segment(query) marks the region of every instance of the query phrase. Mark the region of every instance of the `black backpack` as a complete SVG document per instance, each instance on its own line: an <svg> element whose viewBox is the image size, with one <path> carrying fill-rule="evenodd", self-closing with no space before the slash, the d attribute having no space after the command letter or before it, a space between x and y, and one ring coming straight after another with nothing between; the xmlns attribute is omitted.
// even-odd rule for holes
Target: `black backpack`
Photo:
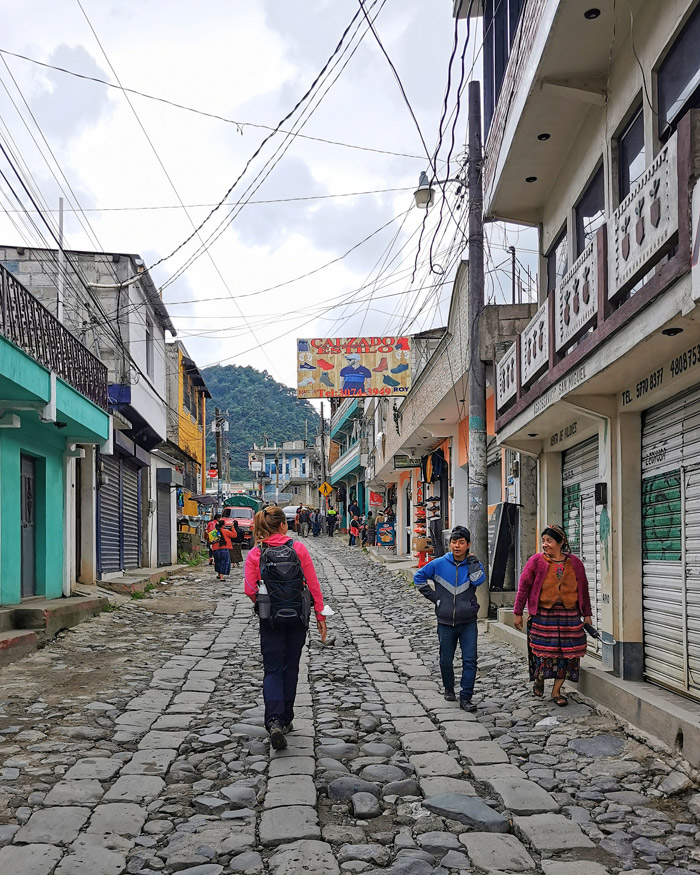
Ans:
<svg viewBox="0 0 700 875"><path fill-rule="evenodd" d="M308 628L310 613L310 593L306 585L299 557L293 547L294 541L289 538L285 544L279 545L260 544L260 575L267 588L270 599L270 622L272 626L290 624L300 621Z"/></svg>

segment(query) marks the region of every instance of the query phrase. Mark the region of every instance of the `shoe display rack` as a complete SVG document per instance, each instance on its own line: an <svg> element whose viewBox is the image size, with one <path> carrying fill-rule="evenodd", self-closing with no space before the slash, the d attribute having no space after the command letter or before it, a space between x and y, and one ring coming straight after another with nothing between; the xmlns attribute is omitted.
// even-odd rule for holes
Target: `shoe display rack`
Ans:
<svg viewBox="0 0 700 875"><path fill-rule="evenodd" d="M418 560L418 567L420 568L427 564L431 559L433 554L432 542L430 539L426 521L425 483L419 482L416 491L416 500L414 503L413 545L414 555Z"/></svg>

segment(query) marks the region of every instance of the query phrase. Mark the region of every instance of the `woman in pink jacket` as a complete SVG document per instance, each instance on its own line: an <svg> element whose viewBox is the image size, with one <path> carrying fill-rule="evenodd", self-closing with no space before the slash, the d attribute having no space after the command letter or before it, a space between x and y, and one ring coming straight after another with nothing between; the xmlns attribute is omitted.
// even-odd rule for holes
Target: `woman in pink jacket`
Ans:
<svg viewBox="0 0 700 875"><path fill-rule="evenodd" d="M265 705L265 725L269 732L272 747L278 751L287 747L286 735L292 728L300 658L306 638L308 617L303 618L296 602L298 592L307 588L313 602L319 634L324 642L327 632L323 599L318 579L308 550L302 543L287 537L288 526L286 518L281 508L274 505L256 513L254 523L254 537L256 545L247 555L244 569L245 593L256 605L256 611L262 607L262 597L258 606L258 591L261 580L261 551L265 552L262 563L265 568L269 548L279 548L274 552L284 560L280 565L284 565L292 584L289 590L291 597L280 600L276 595L278 588L267 596L271 601L270 618L260 618L260 638L264 669L263 694ZM301 615L285 620L281 611L275 620L276 600L284 605L283 612L294 614L295 610ZM295 574L294 565L300 568L300 578ZM294 562L289 561L289 549L293 550L291 557ZM260 610L261 615L268 612Z"/></svg>
<svg viewBox="0 0 700 875"><path fill-rule="evenodd" d="M560 526L550 524L542 532L542 552L531 557L526 564L521 575L514 607L515 628L523 630L523 610L526 604L529 616L527 627L530 678L533 682L533 695L543 698L545 679L554 678L552 700L561 707L568 705L568 699L560 693L565 679L577 682L579 677L580 658L586 653L586 634L582 623L591 624L591 607L587 580L583 563L570 552L566 534Z"/></svg>

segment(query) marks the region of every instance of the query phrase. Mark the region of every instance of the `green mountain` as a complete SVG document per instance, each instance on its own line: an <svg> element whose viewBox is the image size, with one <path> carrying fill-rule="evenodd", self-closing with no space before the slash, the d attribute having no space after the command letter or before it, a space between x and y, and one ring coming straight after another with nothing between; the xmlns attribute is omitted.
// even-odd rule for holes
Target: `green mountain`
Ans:
<svg viewBox="0 0 700 875"><path fill-rule="evenodd" d="M215 407L219 407L229 424L229 431L224 433L224 457L227 448L231 455L231 480L249 480L251 475L248 466L248 453L254 443L261 445L266 434L270 443L304 439L308 433L309 442L314 440L320 428L319 415L308 401L297 399L295 390L279 383L266 371L261 372L249 366L216 365L202 370L202 374L212 397L207 404L207 451L210 459L215 450L215 437L211 430Z"/></svg>

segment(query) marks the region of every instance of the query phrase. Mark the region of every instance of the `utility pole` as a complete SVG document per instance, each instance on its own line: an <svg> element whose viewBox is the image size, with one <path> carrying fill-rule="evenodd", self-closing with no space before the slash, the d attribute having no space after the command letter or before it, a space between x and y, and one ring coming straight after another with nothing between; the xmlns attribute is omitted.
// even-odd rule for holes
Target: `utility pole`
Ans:
<svg viewBox="0 0 700 875"><path fill-rule="evenodd" d="M480 83L472 80L468 87L468 122L469 126L468 187L469 200L468 245L469 270L468 275L469 363L469 444L468 515L472 549L485 567L487 584L476 589L479 602L479 616L488 616L489 601L486 435L485 367L480 355L480 320L484 305L484 241L482 171L483 160L481 134L481 106Z"/></svg>
<svg viewBox="0 0 700 875"><path fill-rule="evenodd" d="M223 502L222 498L223 490L222 476L224 472L223 466L222 447L222 432L223 418L218 407L215 407L215 434L217 462L217 497L219 510L222 509Z"/></svg>
<svg viewBox="0 0 700 875"><path fill-rule="evenodd" d="M512 298L511 303L516 305L516 250L515 246L509 246L509 250L511 254L512 276Z"/></svg>
<svg viewBox="0 0 700 875"><path fill-rule="evenodd" d="M65 261L63 235L64 223L64 201L61 196L59 199L59 219L58 240L59 244L58 255L57 299L57 318L59 322L63 323L64 313L64 283Z"/></svg>
<svg viewBox="0 0 700 875"><path fill-rule="evenodd" d="M322 483L326 483L326 465L325 442L324 404L322 400L320 407L320 436L321 458ZM323 495L324 506L324 510L328 508L328 498Z"/></svg>
<svg viewBox="0 0 700 875"><path fill-rule="evenodd" d="M279 456L277 451L275 454L275 473L276 477L275 482L275 504L278 505L279 503Z"/></svg>

